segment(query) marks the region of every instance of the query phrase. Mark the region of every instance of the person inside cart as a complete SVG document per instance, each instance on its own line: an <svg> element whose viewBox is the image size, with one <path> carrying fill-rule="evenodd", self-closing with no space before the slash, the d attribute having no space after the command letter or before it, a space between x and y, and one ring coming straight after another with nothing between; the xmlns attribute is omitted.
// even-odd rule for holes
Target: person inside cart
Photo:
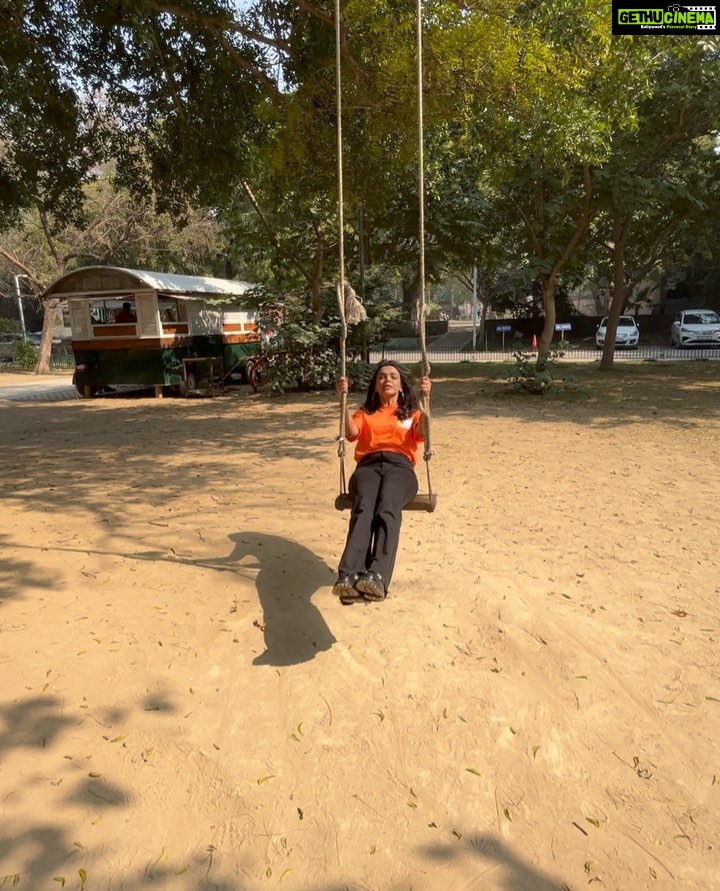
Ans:
<svg viewBox="0 0 720 891"><path fill-rule="evenodd" d="M130 302L123 302L121 310L115 314L114 321L116 323L136 323L137 319L135 314L132 311L132 307Z"/></svg>

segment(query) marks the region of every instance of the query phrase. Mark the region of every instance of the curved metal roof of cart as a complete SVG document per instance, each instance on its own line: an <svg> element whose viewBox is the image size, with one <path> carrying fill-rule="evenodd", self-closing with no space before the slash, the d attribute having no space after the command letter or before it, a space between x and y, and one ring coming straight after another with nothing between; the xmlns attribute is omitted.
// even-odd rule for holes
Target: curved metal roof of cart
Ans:
<svg viewBox="0 0 720 891"><path fill-rule="evenodd" d="M54 297L62 299L84 296L96 296L100 294L121 293L148 289L178 296L205 298L210 301L233 296L240 296L253 289L254 285L246 282L201 276L191 276L107 266L90 266L80 268L67 273L58 279L41 295L43 299Z"/></svg>

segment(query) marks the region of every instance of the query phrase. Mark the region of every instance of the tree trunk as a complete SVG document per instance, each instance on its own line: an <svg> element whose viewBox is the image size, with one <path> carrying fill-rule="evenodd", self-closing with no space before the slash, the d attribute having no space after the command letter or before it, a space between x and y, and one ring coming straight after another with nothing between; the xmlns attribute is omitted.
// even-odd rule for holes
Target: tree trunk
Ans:
<svg viewBox="0 0 720 891"><path fill-rule="evenodd" d="M50 373L50 361L56 313L60 301L56 297L43 302L43 325L39 353L39 357L36 374L45 374ZM42 207L38 207L39 218L47 243L55 262L55 281L65 273L67 260L61 254L57 244L47 212Z"/></svg>
<svg viewBox="0 0 720 891"><path fill-rule="evenodd" d="M627 236L627 223L618 217L614 220L613 231L613 247L612 251L613 269L613 291L608 316L605 340L599 371L611 371L614 366L615 340L619 318L623 311L627 298L627 290L625 282L624 255Z"/></svg>
<svg viewBox="0 0 720 891"><path fill-rule="evenodd" d="M319 323L324 313L324 307L322 301L323 268L325 241L321 222L316 217L313 221L316 240L315 245L315 254L309 283L311 295L311 307L314 322Z"/></svg>
<svg viewBox="0 0 720 891"><path fill-rule="evenodd" d="M480 319L479 332L482 339L484 340L486 332L487 321L487 317L490 307L490 299L487 298L481 302L482 309Z"/></svg>
<svg viewBox="0 0 720 891"><path fill-rule="evenodd" d="M543 293L543 304L545 319L542 333L538 346L538 355L535 369L539 372L545 371L554 333L556 318L555 295L555 275L551 273L540 275Z"/></svg>
<svg viewBox="0 0 720 891"><path fill-rule="evenodd" d="M311 283L311 305L313 320L315 323L319 323L323 317L324 311L322 300L322 284L321 280L314 278Z"/></svg>
<svg viewBox="0 0 720 891"><path fill-rule="evenodd" d="M43 302L43 320L42 333L39 348L39 354L38 363L36 369L36 374L47 374L51 372L50 362L57 309L60 303L56 297Z"/></svg>
<svg viewBox="0 0 720 891"><path fill-rule="evenodd" d="M403 279L401 284L402 286L402 317L409 320L412 319L416 303L417 287L417 280L415 277L411 280Z"/></svg>
<svg viewBox="0 0 720 891"><path fill-rule="evenodd" d="M585 164L582 168L582 176L584 195L582 212L575 226L573 233L559 257L555 261L549 273L542 273L539 277L542 284L545 321L538 349L536 370L540 372L545 370L551 345L556 319L555 294L556 276L565 265L584 236L596 210L592 206L592 179L589 165ZM536 219L541 222L544 220L545 208L545 197L541 184L536 191ZM547 252L541 238L536 238L534 254L540 262L546 258Z"/></svg>

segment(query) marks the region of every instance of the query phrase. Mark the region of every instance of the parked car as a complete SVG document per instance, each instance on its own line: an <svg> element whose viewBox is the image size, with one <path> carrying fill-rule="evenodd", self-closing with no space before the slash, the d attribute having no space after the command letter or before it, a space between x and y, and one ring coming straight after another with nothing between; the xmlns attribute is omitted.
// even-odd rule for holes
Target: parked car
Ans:
<svg viewBox="0 0 720 891"><path fill-rule="evenodd" d="M720 317L714 310L698 309L680 311L671 325L671 345L679 348L694 345L720 346Z"/></svg>
<svg viewBox="0 0 720 891"><path fill-rule="evenodd" d="M35 332L26 332L26 339L38 347L40 346L42 335L42 331ZM54 333L51 341L52 345L62 344L65 341L56 333Z"/></svg>
<svg viewBox="0 0 720 891"><path fill-rule="evenodd" d="M616 348L623 348L636 349L639 341L639 327L634 316L623 315L619 318L616 332L615 341ZM608 318L606 315L601 321L597 329L596 336L596 344L598 348L602 348L605 343L607 330Z"/></svg>

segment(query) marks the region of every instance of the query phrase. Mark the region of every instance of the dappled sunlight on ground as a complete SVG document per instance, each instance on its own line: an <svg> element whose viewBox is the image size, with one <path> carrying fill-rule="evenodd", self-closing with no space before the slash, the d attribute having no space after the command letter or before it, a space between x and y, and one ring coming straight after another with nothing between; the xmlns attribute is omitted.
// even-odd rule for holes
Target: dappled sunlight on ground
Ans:
<svg viewBox="0 0 720 891"><path fill-rule="evenodd" d="M490 366L438 366L434 371L431 468L439 508L434 514L405 514L396 575L385 603L342 606L330 593L348 519L332 507L339 480L336 398L326 392L279 398L245 393L213 399L99 399L47 404L3 402L0 432L0 662L5 696L0 711L0 884L21 888L84 888L89 891L284 889L288 891L460 891L576 891L589 885L613 891L720 891L720 785L716 761L720 719L717 518L720 439L717 363L625 365L607 374L567 366L572 381L541 397L514 394Z"/></svg>

